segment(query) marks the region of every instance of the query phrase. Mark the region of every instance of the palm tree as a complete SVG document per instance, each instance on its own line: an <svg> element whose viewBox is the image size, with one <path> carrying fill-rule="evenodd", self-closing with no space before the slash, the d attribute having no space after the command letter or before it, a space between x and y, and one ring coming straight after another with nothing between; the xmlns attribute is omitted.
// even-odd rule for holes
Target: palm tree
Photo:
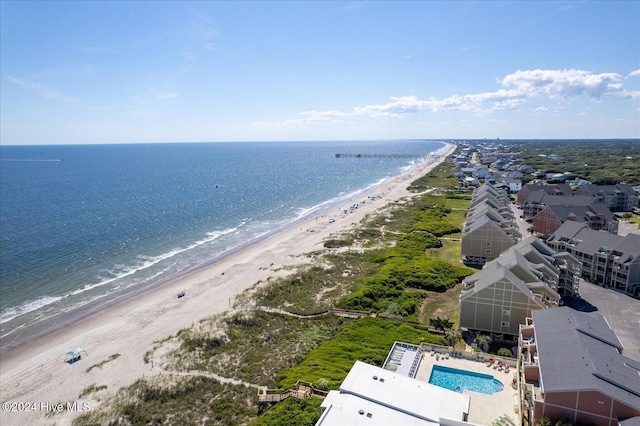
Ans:
<svg viewBox="0 0 640 426"><path fill-rule="evenodd" d="M492 341L491 337L487 335L483 335L481 334L477 336L476 335L475 341L480 345L482 345L483 352L487 353L489 349L489 345Z"/></svg>
<svg viewBox="0 0 640 426"><path fill-rule="evenodd" d="M462 333L460 329L458 328L449 328L446 333L446 337L452 347L455 347L456 343L462 338Z"/></svg>

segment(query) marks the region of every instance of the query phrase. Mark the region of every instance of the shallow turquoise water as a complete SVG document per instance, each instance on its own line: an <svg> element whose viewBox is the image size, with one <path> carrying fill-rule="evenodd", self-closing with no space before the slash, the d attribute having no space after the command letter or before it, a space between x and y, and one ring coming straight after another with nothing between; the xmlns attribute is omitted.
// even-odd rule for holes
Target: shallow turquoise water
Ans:
<svg viewBox="0 0 640 426"><path fill-rule="evenodd" d="M437 365L432 368L429 383L435 385L461 393L465 390L477 392L490 395L502 391L505 387L497 380L493 376L462 370Z"/></svg>

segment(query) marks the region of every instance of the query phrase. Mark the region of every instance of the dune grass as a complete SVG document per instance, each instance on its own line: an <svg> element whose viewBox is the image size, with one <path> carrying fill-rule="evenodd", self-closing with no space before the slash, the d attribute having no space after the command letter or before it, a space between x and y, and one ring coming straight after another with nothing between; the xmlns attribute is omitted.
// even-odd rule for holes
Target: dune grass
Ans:
<svg viewBox="0 0 640 426"><path fill-rule="evenodd" d="M395 340L418 344L422 342L447 344L442 336L431 334L427 329L428 319L438 316L457 322L457 282L473 271L460 265L460 233L468 201L463 193L448 193L452 198L427 194L387 206L378 216L366 218L356 230L331 237L321 251L306 254L313 261L285 277L258 284L242 297L258 305L288 312L254 310L207 318L169 338L155 344L145 355L145 362L154 359L166 370L192 371L195 376L187 377L163 374L154 378L144 378L117 392L101 408L77 418L74 424L190 424L194 423L274 425L285 424L314 424L320 414L319 401L290 399L259 413L256 389L240 385L229 385L198 374L214 374L243 381L252 385L285 388L300 380L322 384L325 389L337 389L356 360L381 366ZM350 320L324 313L355 298L372 300L368 310L377 311L379 316ZM445 163L416 185L430 188L452 182L450 165ZM428 291L437 287L439 292Z"/></svg>
<svg viewBox="0 0 640 426"><path fill-rule="evenodd" d="M285 388L294 384L298 379L316 383L321 380L327 383L329 389L337 389L344 379L356 360L380 366L384 361L395 340L416 344L423 342L442 344L447 344L444 339L427 331L426 325L415 324L404 321L369 317L356 320L345 324L333 338L323 343L306 355L303 360L294 367L286 368L278 375L277 382L280 388Z"/></svg>

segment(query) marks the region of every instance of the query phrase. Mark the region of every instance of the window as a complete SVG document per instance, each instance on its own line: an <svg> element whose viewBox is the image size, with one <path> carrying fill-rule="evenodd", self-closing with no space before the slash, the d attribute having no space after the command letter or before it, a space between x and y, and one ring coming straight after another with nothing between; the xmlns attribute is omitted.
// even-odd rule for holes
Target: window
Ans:
<svg viewBox="0 0 640 426"><path fill-rule="evenodd" d="M510 310L506 309L503 309L502 311L502 315L505 316L509 316L510 314Z"/></svg>
<svg viewBox="0 0 640 426"><path fill-rule="evenodd" d="M510 323L506 321L502 321L501 324L502 327L509 327Z"/></svg>

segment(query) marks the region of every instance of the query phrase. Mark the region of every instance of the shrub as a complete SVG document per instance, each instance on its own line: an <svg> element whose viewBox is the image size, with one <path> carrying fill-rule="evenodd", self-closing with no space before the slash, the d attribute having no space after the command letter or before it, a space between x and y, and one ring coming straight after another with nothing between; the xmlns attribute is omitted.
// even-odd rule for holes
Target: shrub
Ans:
<svg viewBox="0 0 640 426"><path fill-rule="evenodd" d="M295 384L299 379L317 384L322 378L327 381L329 389L337 389L344 379L356 360L366 362L375 365L381 366L394 342L398 340L409 343L418 344L424 342L447 345L446 339L428 332L427 327L422 325L379 318L366 317L345 324L332 340L323 343L309 352L297 366L284 369L277 378L279 388L286 388Z"/></svg>
<svg viewBox="0 0 640 426"><path fill-rule="evenodd" d="M316 398L301 399L295 398L288 398L283 401L273 406L266 412L250 423L253 426L271 426L290 425L313 426L319 420L321 413L320 404L322 403L322 399Z"/></svg>
<svg viewBox="0 0 640 426"><path fill-rule="evenodd" d="M340 239L336 238L331 238L333 239L329 239L324 242L324 247L327 248L335 248L346 247L350 246L354 243L353 239L349 238Z"/></svg>

